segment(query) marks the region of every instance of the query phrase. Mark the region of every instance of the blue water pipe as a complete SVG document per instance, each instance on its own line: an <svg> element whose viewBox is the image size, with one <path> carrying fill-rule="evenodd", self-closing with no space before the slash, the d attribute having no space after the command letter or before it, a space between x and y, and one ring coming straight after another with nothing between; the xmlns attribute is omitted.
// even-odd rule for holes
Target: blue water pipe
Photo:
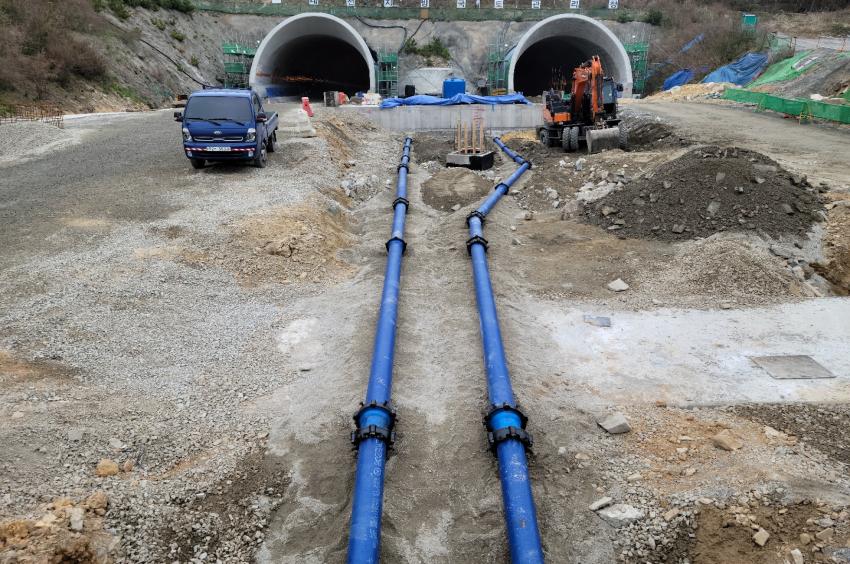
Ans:
<svg viewBox="0 0 850 564"><path fill-rule="evenodd" d="M489 197L467 217L470 237L467 246L472 264L486 371L490 409L484 420L491 448L497 456L511 560L513 564L535 564L544 562L534 502L531 489L526 452L532 446L532 436L525 431L527 419L516 404L510 380L487 262L487 242L483 235L483 225L487 215L518 179L531 167L531 163L507 147L496 137L493 142L519 166L511 176L497 185Z"/></svg>
<svg viewBox="0 0 850 564"><path fill-rule="evenodd" d="M405 218L409 205L407 198L407 180L412 139L406 138L403 147L401 162L398 167L397 196L393 203L394 214L391 237L386 244L388 257L374 344L370 376L365 400L354 417L356 428L351 435L352 442L358 450L352 506L347 562L351 564L370 564L379 563L385 465L388 450L396 437L394 431L396 415L391 403L391 393L399 291L402 259L406 246L404 239Z"/></svg>

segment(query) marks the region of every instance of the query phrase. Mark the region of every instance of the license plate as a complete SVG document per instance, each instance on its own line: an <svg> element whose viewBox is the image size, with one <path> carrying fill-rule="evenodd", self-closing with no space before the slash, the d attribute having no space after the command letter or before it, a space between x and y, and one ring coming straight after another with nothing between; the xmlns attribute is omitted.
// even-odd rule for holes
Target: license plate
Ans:
<svg viewBox="0 0 850 564"><path fill-rule="evenodd" d="M231 147L227 146L213 146L205 148L206 151L219 152L227 152L231 151Z"/></svg>

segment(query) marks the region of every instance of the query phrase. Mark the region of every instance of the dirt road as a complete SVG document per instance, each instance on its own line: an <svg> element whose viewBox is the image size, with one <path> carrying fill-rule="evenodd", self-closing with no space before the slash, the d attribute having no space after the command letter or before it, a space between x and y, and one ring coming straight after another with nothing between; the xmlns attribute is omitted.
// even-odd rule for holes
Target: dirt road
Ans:
<svg viewBox="0 0 850 564"><path fill-rule="evenodd" d="M845 127L800 124L796 119L769 112L755 112L751 109L732 105L668 102L635 101L629 104L627 108L659 116L678 129L686 136L690 136L702 143L729 144L765 153L782 163L789 170L807 175L814 181L826 181L836 187L850 185L850 160L847 156L847 145L850 140L850 130Z"/></svg>

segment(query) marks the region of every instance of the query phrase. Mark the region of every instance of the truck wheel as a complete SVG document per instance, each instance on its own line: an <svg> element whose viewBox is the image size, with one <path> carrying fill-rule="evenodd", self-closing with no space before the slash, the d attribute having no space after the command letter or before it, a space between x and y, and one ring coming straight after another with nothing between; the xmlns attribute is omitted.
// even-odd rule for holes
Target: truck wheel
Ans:
<svg viewBox="0 0 850 564"><path fill-rule="evenodd" d="M618 138L618 145L621 150L628 150L628 132L622 123L618 125L619 129Z"/></svg>
<svg viewBox="0 0 850 564"><path fill-rule="evenodd" d="M206 161L203 159L191 158L190 161L191 164L194 169L203 169L205 166Z"/></svg>
<svg viewBox="0 0 850 564"><path fill-rule="evenodd" d="M272 133L272 134L268 141L267 145L267 149L268 153L274 153L276 150L276 131Z"/></svg>
<svg viewBox="0 0 850 564"><path fill-rule="evenodd" d="M569 129L569 151L574 152L578 150L579 146L579 135L580 127L573 127Z"/></svg>
<svg viewBox="0 0 850 564"><path fill-rule="evenodd" d="M258 152L254 159L254 166L258 168L265 168L267 161L267 152L265 147L261 147Z"/></svg>
<svg viewBox="0 0 850 564"><path fill-rule="evenodd" d="M551 147L551 142L548 129L542 128L538 132L538 137L541 144L545 147Z"/></svg>

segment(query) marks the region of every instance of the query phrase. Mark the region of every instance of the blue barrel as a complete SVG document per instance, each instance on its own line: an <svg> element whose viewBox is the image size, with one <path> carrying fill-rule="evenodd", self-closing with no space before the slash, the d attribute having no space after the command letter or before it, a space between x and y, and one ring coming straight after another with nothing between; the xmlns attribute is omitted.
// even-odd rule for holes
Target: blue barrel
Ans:
<svg viewBox="0 0 850 564"><path fill-rule="evenodd" d="M449 98L456 95L465 93L466 87L465 79L460 78L446 78L443 83L443 98Z"/></svg>

